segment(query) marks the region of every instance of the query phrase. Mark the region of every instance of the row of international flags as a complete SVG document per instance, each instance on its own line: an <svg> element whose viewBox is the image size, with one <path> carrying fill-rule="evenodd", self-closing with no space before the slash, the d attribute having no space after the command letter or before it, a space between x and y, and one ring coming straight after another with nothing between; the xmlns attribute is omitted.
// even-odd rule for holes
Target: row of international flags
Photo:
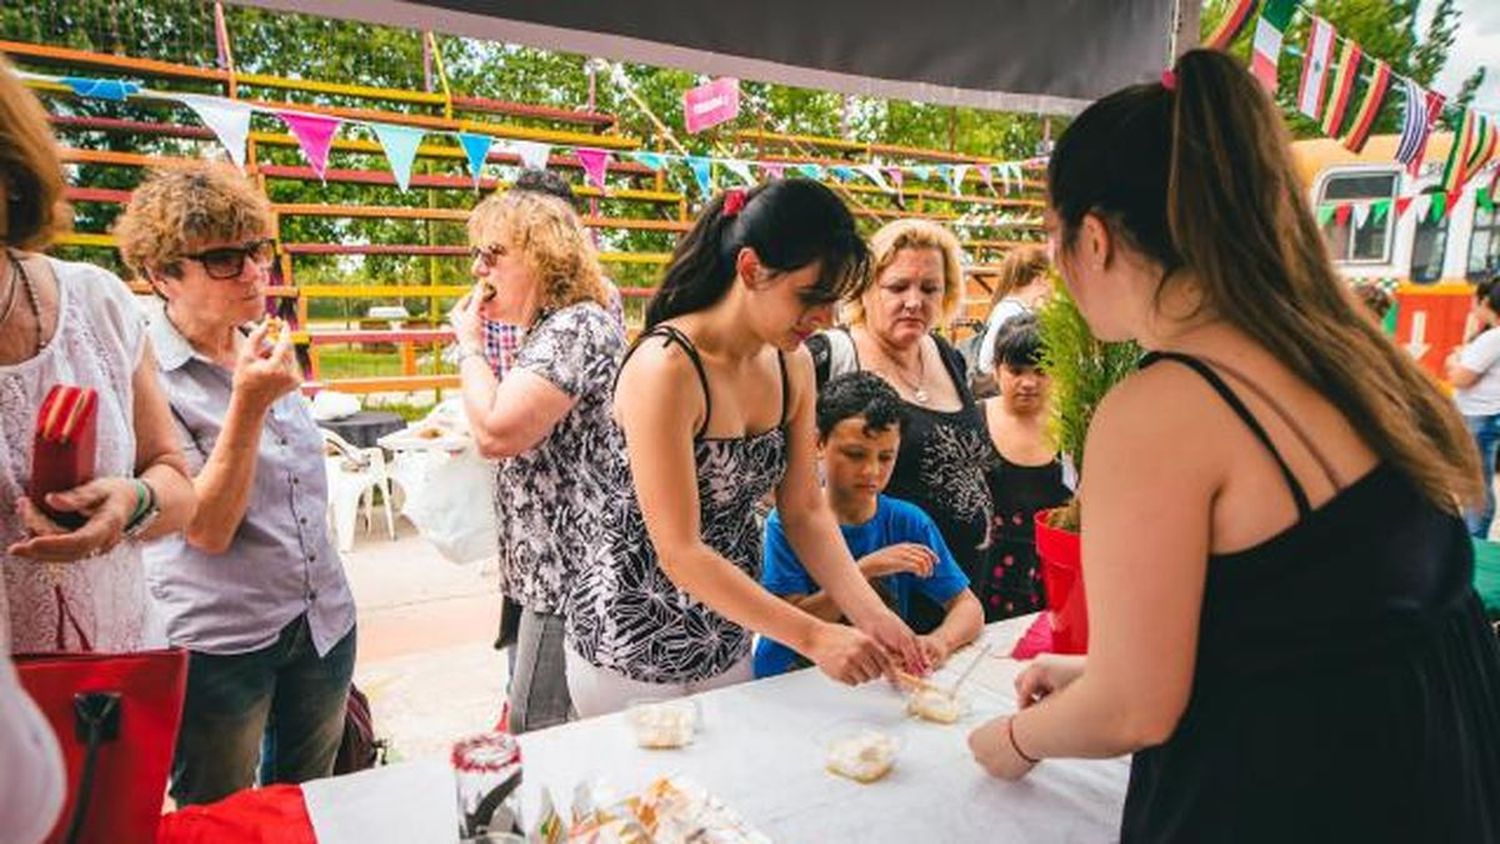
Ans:
<svg viewBox="0 0 1500 844"><path fill-rule="evenodd" d="M1416 177L1424 160L1430 136L1446 105L1446 97L1394 72L1384 60L1366 54L1355 40L1338 36L1336 28L1325 19L1307 12L1311 18L1296 101L1298 111L1318 122L1321 131L1355 153L1363 151L1380 108L1393 87L1399 87L1405 99L1401 134L1396 157ZM1252 44L1251 71L1273 96L1278 88L1277 70L1285 32L1300 4L1295 0L1237 0L1205 42L1214 49L1226 49L1254 18L1257 26ZM1500 119L1472 108L1465 108L1444 166L1441 187L1444 193L1455 195L1500 154ZM1374 64L1359 104L1350 112L1356 81L1365 62ZM1497 166L1488 192L1493 195L1500 173Z"/></svg>

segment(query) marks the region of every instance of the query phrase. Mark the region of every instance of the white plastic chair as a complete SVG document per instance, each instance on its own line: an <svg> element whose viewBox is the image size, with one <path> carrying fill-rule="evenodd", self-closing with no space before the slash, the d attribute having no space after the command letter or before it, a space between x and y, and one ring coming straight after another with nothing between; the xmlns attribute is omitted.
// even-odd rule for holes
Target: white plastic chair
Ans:
<svg viewBox="0 0 1500 844"><path fill-rule="evenodd" d="M353 548L356 520L362 510L367 531L373 528L372 512L374 492L380 490L389 537L396 538L392 500L392 485L383 448L357 448L333 432L320 428L325 445L325 464L328 480L328 517L337 538L339 550L345 554Z"/></svg>

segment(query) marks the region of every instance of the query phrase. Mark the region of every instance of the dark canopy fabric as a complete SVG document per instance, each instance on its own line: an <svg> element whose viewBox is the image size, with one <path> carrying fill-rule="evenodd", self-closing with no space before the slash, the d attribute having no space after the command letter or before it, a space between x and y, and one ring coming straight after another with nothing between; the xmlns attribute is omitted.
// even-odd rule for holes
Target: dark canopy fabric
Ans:
<svg viewBox="0 0 1500 844"><path fill-rule="evenodd" d="M1176 0L770 0L391 0L238 0L252 5L410 27L718 75L874 96L989 108L1067 113L1125 84L1153 79L1167 63Z"/></svg>

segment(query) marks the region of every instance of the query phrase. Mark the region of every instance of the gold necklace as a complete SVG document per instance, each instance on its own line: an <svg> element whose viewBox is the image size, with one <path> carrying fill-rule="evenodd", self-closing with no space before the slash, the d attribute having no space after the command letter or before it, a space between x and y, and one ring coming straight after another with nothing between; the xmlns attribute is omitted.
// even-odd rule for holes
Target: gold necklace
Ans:
<svg viewBox="0 0 1500 844"><path fill-rule="evenodd" d="M875 344L881 355L891 366L900 381L911 393L913 400L922 405L926 405L930 398L923 386L925 379L925 354L919 339L918 348L919 370L916 383L913 384L902 367L879 345L878 340Z"/></svg>

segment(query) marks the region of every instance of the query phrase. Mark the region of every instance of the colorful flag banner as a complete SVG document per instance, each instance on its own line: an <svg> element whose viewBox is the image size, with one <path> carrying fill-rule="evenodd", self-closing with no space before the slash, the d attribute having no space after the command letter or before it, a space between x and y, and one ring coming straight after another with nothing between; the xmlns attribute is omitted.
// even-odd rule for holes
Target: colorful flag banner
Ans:
<svg viewBox="0 0 1500 844"><path fill-rule="evenodd" d="M683 92L684 125L687 131L695 134L733 119L739 114L740 92L738 79L722 78Z"/></svg>
<svg viewBox="0 0 1500 844"><path fill-rule="evenodd" d="M852 181L855 174L852 168L842 165L834 165L829 167L829 170L836 179L842 182Z"/></svg>
<svg viewBox="0 0 1500 844"><path fill-rule="evenodd" d="M1335 208L1334 219L1337 226L1347 226L1352 213L1352 203L1339 203Z"/></svg>
<svg viewBox="0 0 1500 844"><path fill-rule="evenodd" d="M760 162L760 166L768 178L773 179L777 179L784 178L786 165L781 162Z"/></svg>
<svg viewBox="0 0 1500 844"><path fill-rule="evenodd" d="M1269 92L1274 94L1278 86L1277 67L1283 44L1283 34L1296 7L1296 0L1265 0L1255 31L1251 67L1252 73L1259 79Z"/></svg>
<svg viewBox="0 0 1500 844"><path fill-rule="evenodd" d="M1500 143L1500 131L1497 131L1496 119L1480 114L1477 126L1475 140L1470 154L1467 159L1458 189L1462 189L1465 184L1475 176L1491 161L1495 159L1497 148Z"/></svg>
<svg viewBox="0 0 1500 844"><path fill-rule="evenodd" d="M1343 140L1343 145L1352 152L1359 153L1363 151L1373 125L1390 84L1391 74L1389 65L1382 61L1375 60L1376 69L1368 84L1361 106L1355 114L1352 127Z"/></svg>
<svg viewBox="0 0 1500 844"><path fill-rule="evenodd" d="M1204 41L1206 48L1224 51L1242 31L1252 16L1257 0L1235 0L1234 5Z"/></svg>
<svg viewBox="0 0 1500 844"><path fill-rule="evenodd" d="M246 144L250 128L252 109L249 105L228 99L194 94L177 95L177 100L191 109L207 127L212 130L219 141L226 149L232 161L241 168L245 167L246 155Z"/></svg>
<svg viewBox="0 0 1500 844"><path fill-rule="evenodd" d="M398 186L403 193L409 190L410 178L420 143L426 131L421 128L381 123L369 123L370 127L375 134L384 151Z"/></svg>
<svg viewBox="0 0 1500 844"><path fill-rule="evenodd" d="M823 178L825 174L824 168L816 164L807 163L798 165L797 170L808 178L818 180Z"/></svg>
<svg viewBox="0 0 1500 844"><path fill-rule="evenodd" d="M910 167L913 177L922 182L928 182L932 178L933 172L933 167L922 165Z"/></svg>
<svg viewBox="0 0 1500 844"><path fill-rule="evenodd" d="M1469 159L1474 150L1477 139L1476 126L1481 119L1473 109L1465 109L1458 129L1455 133L1444 168L1441 183L1444 191L1452 191L1461 187L1464 181L1464 173Z"/></svg>
<svg viewBox="0 0 1500 844"><path fill-rule="evenodd" d="M956 195L960 195L968 170L971 165L963 164L957 164L949 167L948 180L951 192Z"/></svg>
<svg viewBox="0 0 1500 844"><path fill-rule="evenodd" d="M1432 128L1441 114L1446 99L1443 95L1423 89L1408 78L1406 82L1406 107L1401 138L1396 154L1397 160L1407 165L1407 173L1414 177L1418 175L1424 158L1428 139Z"/></svg>
<svg viewBox="0 0 1500 844"><path fill-rule="evenodd" d="M1333 219L1335 212L1335 205L1325 203L1318 206L1316 213L1316 218L1320 227L1326 227Z"/></svg>
<svg viewBox="0 0 1500 844"><path fill-rule="evenodd" d="M747 186L753 186L757 184L757 180L754 176L752 171L750 162L741 160L726 160L721 162L725 168L738 177Z"/></svg>
<svg viewBox="0 0 1500 844"><path fill-rule="evenodd" d="M303 154L320 180L325 179L327 164L333 138L342 122L339 118L307 113L276 111L276 116L283 121L296 139Z"/></svg>
<svg viewBox="0 0 1500 844"><path fill-rule="evenodd" d="M989 191L993 194L995 190L993 175L993 171L990 165L986 164L980 164L975 166L977 172Z"/></svg>
<svg viewBox="0 0 1500 844"><path fill-rule="evenodd" d="M1413 198L1411 203L1410 208L1414 213L1416 219L1420 221L1427 218L1433 202L1433 194L1429 193L1419 194Z"/></svg>
<svg viewBox="0 0 1500 844"><path fill-rule="evenodd" d="M519 157L524 168L545 170L549 163L552 145L537 141L508 141L509 148Z"/></svg>
<svg viewBox="0 0 1500 844"><path fill-rule="evenodd" d="M1316 120L1322 111L1328 66L1331 64L1336 38L1336 30L1323 18L1313 15L1299 88L1298 106L1300 112Z"/></svg>
<svg viewBox="0 0 1500 844"><path fill-rule="evenodd" d="M1398 197L1395 201L1394 205L1395 213L1398 218L1406 213L1414 201L1414 197Z"/></svg>
<svg viewBox="0 0 1500 844"><path fill-rule="evenodd" d="M612 154L607 150L594 148L575 148L575 155L582 166L588 181L600 190L604 192L609 160Z"/></svg>
<svg viewBox="0 0 1500 844"><path fill-rule="evenodd" d="M140 84L123 80L76 77L65 77L60 81L69 87L78 97L93 98L117 102L121 102L141 92Z"/></svg>
<svg viewBox="0 0 1500 844"><path fill-rule="evenodd" d="M1346 39L1341 52L1339 67L1334 80L1333 91L1321 125L1322 133L1329 137L1338 137L1354 87L1362 54L1362 48L1351 39Z"/></svg>
<svg viewBox="0 0 1500 844"><path fill-rule="evenodd" d="M1353 205L1352 216L1353 225L1355 229L1363 229L1370 217L1373 206L1369 203L1362 202Z"/></svg>
<svg viewBox="0 0 1500 844"><path fill-rule="evenodd" d="M860 165L856 169L880 189L885 192L891 192L891 186L882 173L880 167L874 164Z"/></svg>
<svg viewBox="0 0 1500 844"><path fill-rule="evenodd" d="M483 167L495 140L493 136L461 132L456 135L465 153L475 190L479 190L481 182Z"/></svg>
<svg viewBox="0 0 1500 844"><path fill-rule="evenodd" d="M706 198L712 195L714 188L714 183L712 169L712 159L702 156L689 156L686 160L702 194Z"/></svg>
<svg viewBox="0 0 1500 844"><path fill-rule="evenodd" d="M631 159L644 166L652 170L660 170L664 168L665 164L665 157L662 153L643 151L637 151L628 153Z"/></svg>
<svg viewBox="0 0 1500 844"><path fill-rule="evenodd" d="M1445 193L1438 193L1430 194L1431 198L1429 220L1434 223L1441 221L1447 214L1449 203L1449 195Z"/></svg>
<svg viewBox="0 0 1500 844"><path fill-rule="evenodd" d="M899 197L904 193L904 187L905 173L903 169L899 167L887 167L885 171L890 178L892 184Z"/></svg>
<svg viewBox="0 0 1500 844"><path fill-rule="evenodd" d="M1387 199L1383 200L1379 200L1371 204L1372 214L1374 224L1378 226L1383 224L1388 216L1392 208L1392 200Z"/></svg>

